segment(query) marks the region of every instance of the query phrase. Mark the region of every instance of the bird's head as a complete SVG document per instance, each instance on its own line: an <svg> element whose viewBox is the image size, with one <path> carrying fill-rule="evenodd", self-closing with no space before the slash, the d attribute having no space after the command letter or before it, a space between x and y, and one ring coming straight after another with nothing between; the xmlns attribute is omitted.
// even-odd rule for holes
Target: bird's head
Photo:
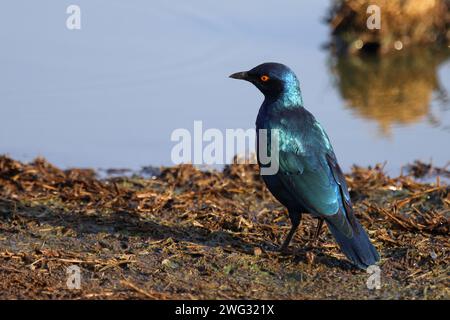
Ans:
<svg viewBox="0 0 450 320"><path fill-rule="evenodd" d="M248 81L255 85L264 95L268 99L276 99L281 98L287 103L302 105L302 98L298 80L295 74L291 69L284 65L279 63L263 63L248 71L238 72L230 75L230 78L244 80Z"/></svg>

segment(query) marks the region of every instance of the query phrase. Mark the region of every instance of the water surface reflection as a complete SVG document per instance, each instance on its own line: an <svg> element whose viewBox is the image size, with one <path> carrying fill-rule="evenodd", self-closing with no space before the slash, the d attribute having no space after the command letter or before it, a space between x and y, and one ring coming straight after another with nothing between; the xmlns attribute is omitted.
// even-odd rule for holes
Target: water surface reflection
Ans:
<svg viewBox="0 0 450 320"><path fill-rule="evenodd" d="M435 115L432 109L432 99L436 100L437 113L447 109L449 105L446 90L440 82L438 75L438 68L450 57L450 50L440 50L425 48L416 48L408 51L399 52L381 57L375 56L351 56L331 57L330 68L335 80L335 84L343 98L347 107L354 111L357 116L367 119L375 120L379 125L381 135L391 135L393 126L399 125L404 126L425 120L434 125L447 126L440 122L439 116Z"/></svg>

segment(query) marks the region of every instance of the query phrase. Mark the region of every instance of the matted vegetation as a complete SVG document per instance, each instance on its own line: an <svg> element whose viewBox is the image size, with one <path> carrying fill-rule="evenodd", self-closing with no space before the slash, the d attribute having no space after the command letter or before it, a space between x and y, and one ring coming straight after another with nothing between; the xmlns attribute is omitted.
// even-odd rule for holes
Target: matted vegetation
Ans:
<svg viewBox="0 0 450 320"><path fill-rule="evenodd" d="M357 214L381 254L381 290L370 290L366 288L367 273L353 268L341 253L325 228L317 244L312 243L315 220L306 215L290 247L291 253L283 256L277 250L290 225L285 211L268 192L261 181L255 165L231 165L220 171L205 172L188 165L161 169L160 175L148 178L136 176L99 179L92 170L60 170L42 159L26 164L0 156L0 297L10 299L20 298L119 299L139 298L160 299L313 299L353 298L358 299L449 299L448 280L450 243L448 238L450 205L449 187L439 182L432 184L418 183L410 177L388 178L378 166L372 169L355 167L347 177ZM69 290L66 285L66 267L78 265L82 272L81 290ZM420 174L422 164L415 163L415 172ZM449 173L444 168L439 173Z"/></svg>

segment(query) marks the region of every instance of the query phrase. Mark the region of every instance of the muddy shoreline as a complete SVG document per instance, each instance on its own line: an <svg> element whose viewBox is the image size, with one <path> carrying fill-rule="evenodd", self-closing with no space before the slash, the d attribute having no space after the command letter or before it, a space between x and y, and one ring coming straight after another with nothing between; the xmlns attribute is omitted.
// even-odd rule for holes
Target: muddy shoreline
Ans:
<svg viewBox="0 0 450 320"><path fill-rule="evenodd" d="M348 299L449 299L449 248L450 188L443 183L421 183L407 176L392 178L385 175L380 168L353 168L347 177L356 213L381 254L381 290L369 290L366 285L368 274L353 268L339 251L325 227L316 246L310 240L314 232L315 220L306 215L290 247L290 254L280 254L277 250L290 225L285 211L263 186L255 165L231 165L220 171L205 172L188 165L160 169L160 175L149 178L135 176L98 179L94 171L77 169L61 170L42 159L25 164L6 157L0 157L0 298L5 299ZM81 272L81 289L69 289L67 283L69 266L78 266Z"/></svg>

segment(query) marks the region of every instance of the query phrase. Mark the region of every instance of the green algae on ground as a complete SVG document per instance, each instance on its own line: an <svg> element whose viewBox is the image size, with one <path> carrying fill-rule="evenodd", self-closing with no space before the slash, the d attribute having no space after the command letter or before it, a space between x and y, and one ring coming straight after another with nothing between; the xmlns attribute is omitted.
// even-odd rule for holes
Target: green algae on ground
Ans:
<svg viewBox="0 0 450 320"><path fill-rule="evenodd" d="M205 172L188 165L162 169L159 177L148 179L136 176L98 179L92 170L61 170L41 159L25 164L0 156L0 298L128 299L133 298L164 299L378 299L448 299L449 227L450 202L449 187L439 183L432 184L418 183L410 177L388 178L378 166L373 169L355 167L347 177L356 212L381 254L381 290L369 290L366 285L368 274L352 268L340 252L327 230L323 231L317 244L310 241L314 232L315 220L306 215L290 247L291 254L280 254L277 250L290 225L285 211L270 194L261 182L256 165L230 165L222 171ZM66 268L72 265L81 267L81 290L68 290Z"/></svg>

